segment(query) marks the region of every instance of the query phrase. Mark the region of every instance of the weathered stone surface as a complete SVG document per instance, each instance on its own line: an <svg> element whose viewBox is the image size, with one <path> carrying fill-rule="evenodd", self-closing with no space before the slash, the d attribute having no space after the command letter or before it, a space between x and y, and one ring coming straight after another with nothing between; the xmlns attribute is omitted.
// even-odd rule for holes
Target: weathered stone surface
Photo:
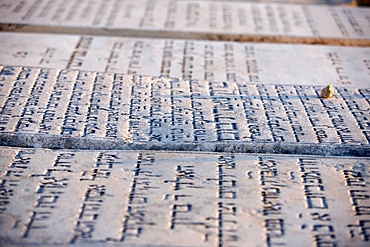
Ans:
<svg viewBox="0 0 370 247"><path fill-rule="evenodd" d="M183 38L248 41L316 43L355 45L370 45L370 39L369 19L370 10L365 8L330 7L315 5L301 5L262 3L203 1L142 0L130 1L98 1L80 0L76 1L50 0L35 0L31 1L11 0L3 0L0 9L0 29L18 31L86 34L121 35L139 37Z"/></svg>
<svg viewBox="0 0 370 247"><path fill-rule="evenodd" d="M272 3L294 4L302 4L313 5L311 4L318 5L334 5L353 6L359 6L361 2L361 0L355 1L357 0L198 0L201 1L229 1L247 2ZM183 0L179 0L177 1L181 1Z"/></svg>
<svg viewBox="0 0 370 247"><path fill-rule="evenodd" d="M368 246L370 239L370 197L369 158L326 158L311 156L248 155L221 153L198 153L134 151L85 151L0 148L0 186L2 192L0 199L0 242L1 246L22 245L43 245L47 246L61 244L99 245L118 244L134 245L187 246L317 246L323 245L340 246Z"/></svg>
<svg viewBox="0 0 370 247"><path fill-rule="evenodd" d="M0 71L0 145L16 145L34 147L65 148L116 149L161 149L247 152L296 153L369 156L370 126L369 89L360 89L337 87L333 98L327 99L319 98L322 87L308 86L240 84L233 82L219 82L188 80L78 71L5 66Z"/></svg>
<svg viewBox="0 0 370 247"><path fill-rule="evenodd" d="M361 1L361 0L358 1L354 0L198 0L201 1L227 1L232 2L230 1L246 2L267 3L272 3L293 4L300 4L313 5L311 4L318 5L334 5L353 6L359 6ZM183 0L179 0L177 1L181 1Z"/></svg>
<svg viewBox="0 0 370 247"><path fill-rule="evenodd" d="M351 1L353 0L198 0L201 1L229 1L248 2L257 2L276 3L282 3L287 4L285 3L300 4L314 4L333 5L341 5L356 6L356 2L355 0ZM183 0L179 0L177 1L181 1Z"/></svg>
<svg viewBox="0 0 370 247"><path fill-rule="evenodd" d="M331 46L293 45L207 41L174 40L164 39L146 39L114 37L38 34L27 34L3 32L0 36L0 64L42 67L62 69L77 69L87 71L132 74L192 79L271 84L310 85L326 86L331 83L335 86L340 86L360 88L369 87L370 75L370 49L362 48Z"/></svg>

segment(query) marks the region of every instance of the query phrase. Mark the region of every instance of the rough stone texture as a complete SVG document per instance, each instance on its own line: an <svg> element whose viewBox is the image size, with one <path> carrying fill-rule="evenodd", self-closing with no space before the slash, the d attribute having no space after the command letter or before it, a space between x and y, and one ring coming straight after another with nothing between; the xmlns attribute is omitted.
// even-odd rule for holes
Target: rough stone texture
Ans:
<svg viewBox="0 0 370 247"><path fill-rule="evenodd" d="M333 5L340 5L357 6L357 1L355 0L198 0L201 1L235 1L244 2L242 1L249 2L265 2L269 3L273 2L274 3L281 3L285 4L289 3L296 4L314 4ZM177 1L181 1L183 0L179 0Z"/></svg>
<svg viewBox="0 0 370 247"><path fill-rule="evenodd" d="M184 38L222 40L278 42L301 43L319 43L345 45L370 45L370 37L369 20L370 10L365 8L330 7L315 5L302 5L263 3L201 1L141 0L123 2L118 0L114 1L96 1L92 2L87 0L70 1L40 0L27 1L15 0L3 0L0 9L0 30L8 30L26 32L72 33L81 34L118 35L138 37Z"/></svg>
<svg viewBox="0 0 370 247"><path fill-rule="evenodd" d="M313 156L251 155L217 153L105 151L88 151L0 148L0 186L2 193L0 199L0 242L2 246L23 245L50 246L60 244L95 245L122 244L137 246L199 246L252 246L369 246L370 236L370 217L369 213L370 197L369 158L325 158Z"/></svg>
<svg viewBox="0 0 370 247"><path fill-rule="evenodd" d="M77 69L87 71L132 74L206 80L270 84L313 85L326 86L331 83L335 86L339 86L360 88L369 86L370 76L370 48L330 46L294 45L246 43L211 41L200 41L161 39L146 39L114 37L38 34L15 33L3 32L0 36L0 64L54 68L61 69Z"/></svg>
<svg viewBox="0 0 370 247"><path fill-rule="evenodd" d="M365 2L368 0L198 0L201 1L230 1L228 2L234 1L243 2L270 3L291 4L314 5L338 5L355 7L358 6L369 6L369 4ZM181 1L183 0L179 0L177 1Z"/></svg>
<svg viewBox="0 0 370 247"><path fill-rule="evenodd" d="M305 148L307 154L343 155L369 156L370 127L369 89L362 88L358 89L337 87L334 97L330 99L319 98L321 87L308 86L241 84L230 82L216 82L162 78L116 74L6 66L0 70L0 144L5 145L14 145L31 147L107 149L162 149L250 152L257 150L264 150L273 153L279 152L294 153ZM273 147L279 147L274 152Z"/></svg>
<svg viewBox="0 0 370 247"><path fill-rule="evenodd" d="M51 32L52 36L38 34L0 33L0 107L0 246L295 246L369 246L370 242L370 72L369 49L341 47L219 42L87 36L81 34L174 38L354 45L370 46L370 10L300 5L259 4L238 2L173 0L98 1L88 0L0 0L0 31ZM335 85L334 97L330 99L319 98L321 89L330 83ZM55 33L74 33L79 35L55 35Z"/></svg>

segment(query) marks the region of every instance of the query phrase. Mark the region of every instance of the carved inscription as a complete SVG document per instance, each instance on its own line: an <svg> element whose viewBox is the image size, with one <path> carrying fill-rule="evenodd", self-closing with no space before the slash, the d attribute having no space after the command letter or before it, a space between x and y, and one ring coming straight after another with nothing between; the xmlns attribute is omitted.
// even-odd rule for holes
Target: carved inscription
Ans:
<svg viewBox="0 0 370 247"><path fill-rule="evenodd" d="M349 198L351 203L353 215L358 219L352 223L347 225L350 236L355 239L360 239L363 241L370 241L370 195L368 183L366 183L365 178L364 171L361 166L353 166L352 169L344 170L342 171L345 185L348 189Z"/></svg>
<svg viewBox="0 0 370 247"><path fill-rule="evenodd" d="M118 157L114 154L112 154L108 152L102 152L98 154L97 161L96 163L92 169L88 171L84 171L81 175L80 181L93 181L103 179L109 179L114 164L118 165L117 164L116 159L118 159Z"/></svg>
<svg viewBox="0 0 370 247"><path fill-rule="evenodd" d="M2 168L2 175L0 179L0 215L6 213L6 210L10 202L12 197L16 192L17 189L20 189L20 183L23 176L25 175L31 159L31 156L34 152L31 150L19 150L14 156L10 164Z"/></svg>
<svg viewBox="0 0 370 247"><path fill-rule="evenodd" d="M78 151L2 148L0 159L1 185L0 242L28 244L120 244L131 245L135 244L217 246L241 246L250 241L260 246L287 246L299 244L318 246L335 246L339 244L366 246L369 242L369 158L322 158L314 156L249 155L243 154L213 153L105 151Z"/></svg>
<svg viewBox="0 0 370 247"><path fill-rule="evenodd" d="M369 140L370 138L370 111L366 104L370 101L366 98L370 95L370 91L365 89L358 92L348 89L338 89L338 93L340 93L346 105L350 111L351 114L355 120L362 131L367 140ZM358 94L365 96L365 98L363 99L357 97Z"/></svg>
<svg viewBox="0 0 370 247"><path fill-rule="evenodd" d="M44 113L39 110L41 105L45 105L47 98L47 91L51 90L50 86L53 84L46 82L48 81L55 80L55 71L51 71L47 69L41 69L37 77L30 93L31 97L28 99L26 104L21 115L22 118L20 120L17 124L16 128L21 132L29 132L29 131L33 132L32 127L36 127L32 124L39 122L40 118L41 120Z"/></svg>
<svg viewBox="0 0 370 247"><path fill-rule="evenodd" d="M107 199L113 195L106 192L111 188L107 184L118 165L119 166L123 164L123 163L119 155L115 152L101 151L97 155L94 163L90 170L82 170L79 181L86 185L86 190L83 195L78 215L77 215L73 231L73 235L69 241L71 244L80 243L87 243L102 242L102 240L97 239L96 235L100 235L96 232L99 231L99 220L104 217L103 206Z"/></svg>
<svg viewBox="0 0 370 247"><path fill-rule="evenodd" d="M336 246L338 243L338 238L336 233L335 228L331 221L330 210L330 205L326 195L326 187L324 184L319 167L319 162L314 159L299 159L298 163L299 167L301 182L303 186L303 191L306 202L307 212L311 217L314 223L310 226L313 242L317 246Z"/></svg>
<svg viewBox="0 0 370 247"><path fill-rule="evenodd" d="M17 74L15 79L14 76L13 71L17 71L16 69L4 68L1 73L4 76L9 76L14 79L8 83L8 87L10 83L12 86L8 88L5 92L9 94L4 95L3 104L1 107L0 116L0 129L4 131L7 124L9 129L13 129L16 128L16 121L19 121L22 110L26 103L24 100L29 94L31 90L32 86L35 82L30 82L34 79L36 72L38 71L30 68L25 68Z"/></svg>
<svg viewBox="0 0 370 247"><path fill-rule="evenodd" d="M99 217L99 211L101 210L101 206L104 201L104 198L106 189L104 185L100 186L96 184L93 184L88 187L86 191L85 197L82 204L74 232L74 234L70 242L70 243L74 243L82 241L85 242L89 242L88 239L92 239L92 233L93 235L95 222Z"/></svg>
<svg viewBox="0 0 370 247"><path fill-rule="evenodd" d="M93 85L95 74L93 73L89 73L79 72L72 89L71 96L69 99L68 106L65 113L63 124L61 128L61 135L69 137L72 136L82 136L81 129L83 129L82 124L84 116L87 116L88 112L86 101L88 103L91 96L91 88ZM89 118L93 117L91 110L90 112ZM86 128L90 127L89 123Z"/></svg>
<svg viewBox="0 0 370 247"><path fill-rule="evenodd" d="M69 82L76 80L75 79L76 73L75 71L68 71L67 70L60 72L57 76L57 80L51 83L52 90L45 108L40 125L38 132L41 134L56 133L60 132L59 126L63 125L63 114L65 113L71 93L73 84Z"/></svg>
<svg viewBox="0 0 370 247"><path fill-rule="evenodd" d="M122 224L122 230L120 234L118 241L122 241L134 239L139 238L144 231L146 231L145 226L152 225L156 225L155 223L148 219L147 212L150 208L147 208L148 199L149 195L153 189L159 189L154 186L152 186L150 178L156 177L160 177L162 175L153 173L150 168L155 165L155 156L150 154L138 153L135 167L133 170L134 175L133 176L131 185L129 189L129 196L125 213Z"/></svg>
<svg viewBox="0 0 370 247"><path fill-rule="evenodd" d="M265 237L267 246L283 246L287 244L283 241L283 237L285 234L285 222L282 213L282 209L283 205L281 202L281 192L280 192L282 185L279 180L279 173L277 167L279 165L276 160L268 159L263 159L261 156L259 159L260 179L261 189L260 194L263 205L262 213L265 219L264 222L264 226L266 230L266 237Z"/></svg>
<svg viewBox="0 0 370 247"><path fill-rule="evenodd" d="M218 194L218 200L217 204L218 208L218 213L216 217L217 221L218 229L218 246L222 246L228 243L237 243L239 239L237 230L238 228L237 205L236 201L238 196L237 193L237 182L236 177L234 174L234 170L236 169L235 156L233 155L219 155L217 163L217 180L218 186L217 190Z"/></svg>
<svg viewBox="0 0 370 247"><path fill-rule="evenodd" d="M37 198L32 211L29 218L23 233L23 238L27 238L33 235L35 231L39 231L47 228L47 224L45 224L52 216L57 207L58 200L65 195L65 191L69 183L69 179L67 174L73 173L72 166L70 162L74 155L74 153L67 153L60 153L56 158L53 165L48 168L41 174L31 174L31 177L39 177L40 181L36 190Z"/></svg>
<svg viewBox="0 0 370 247"><path fill-rule="evenodd" d="M233 42L189 41L177 39L153 39L114 37L67 35L40 35L29 33L0 33L0 40L3 44L0 48L0 64L66 69L77 69L86 71L130 74L215 81L229 81L233 82L294 85L319 85L326 86L329 82L335 86L356 87L366 87L370 78L368 66L366 62L370 54L369 49L358 47L319 46L270 44ZM278 61L271 63L271 57L281 57ZM27 44L21 42L27 39ZM44 51L41 56L40 49ZM274 71L279 71L278 76Z"/></svg>
<svg viewBox="0 0 370 247"><path fill-rule="evenodd" d="M194 166L190 165L185 167L181 166L176 166L176 174L174 180L165 180L164 183L173 183L173 188L176 193L173 197L174 201L173 206L172 204L171 223L170 228L173 229L181 225L198 224L190 221L188 215L192 212L193 205L189 203L186 203L186 197L191 197L192 195L187 193L187 188L196 188L196 185L192 181L195 177L194 170Z"/></svg>
<svg viewBox="0 0 370 247"><path fill-rule="evenodd" d="M319 98L321 87L304 86L240 84L233 82L201 81L99 73L81 72L70 70L62 70L4 67L1 72L3 79L13 81L1 89L10 95L1 105L1 123L3 133L41 134L46 138L50 135L61 137L82 137L88 140L97 138L107 141L113 137L126 143L144 143L156 145L158 143L172 143L225 142L229 141L262 143L263 142L353 144L369 144L369 112L368 89L350 89L337 87L334 97L330 100ZM19 72L16 78L13 74L12 70Z"/></svg>
<svg viewBox="0 0 370 247"><path fill-rule="evenodd" d="M5 26L9 23L13 24L42 25L48 24L56 27L68 27L69 32L80 32L81 28L88 27L101 34L120 32L132 35L132 29L147 33L152 37L172 37L185 36L191 38L208 38L230 40L234 39L241 40L248 40L257 35L274 36L274 41L282 36L289 36L291 41L295 38L305 37L305 39L298 39L298 41L313 42L325 42L325 39L346 39L350 40L368 42L370 35L366 20L366 12L356 8L339 7L335 9L322 6L296 5L267 3L262 3L215 1L202 1L196 2L185 0L180 1L140 0L134 2L100 1L92 5L90 0L82 0L77 3L71 2L66 3L52 0L34 0L22 5L22 0L7 1L7 8L0 8L1 21L5 25L4 29L12 29ZM133 10L141 9L133 14Z"/></svg>
<svg viewBox="0 0 370 247"><path fill-rule="evenodd" d="M76 46L74 52L73 52L69 61L66 68L69 69L80 69L82 66L88 51L89 51L93 38L91 37L81 37Z"/></svg>

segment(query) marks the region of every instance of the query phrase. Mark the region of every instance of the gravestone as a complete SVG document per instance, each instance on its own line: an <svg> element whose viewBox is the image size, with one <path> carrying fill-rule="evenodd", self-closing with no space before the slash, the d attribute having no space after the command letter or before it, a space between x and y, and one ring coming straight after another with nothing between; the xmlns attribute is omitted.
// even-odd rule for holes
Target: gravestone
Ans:
<svg viewBox="0 0 370 247"><path fill-rule="evenodd" d="M118 149L160 149L214 151L323 154L328 155L350 155L369 156L370 131L369 88L355 88L337 87L334 97L330 99L319 98L322 87L310 86L247 84L243 83L188 80L132 75L23 67L4 66L0 71L1 86L0 91L0 145L59 148Z"/></svg>
<svg viewBox="0 0 370 247"><path fill-rule="evenodd" d="M2 246L20 245L24 246L69 244L101 246L123 244L134 246L194 246L295 246L368 246L370 239L370 195L370 158L326 158L314 156L252 155L242 154L136 151L85 151L7 148L1 147L0 152L0 182L3 190L0 199L0 242Z"/></svg>
<svg viewBox="0 0 370 247"><path fill-rule="evenodd" d="M275 246L369 246L370 238L370 59L370 13L368 9L325 6L264 3L251 3L240 1L138 0L134 1L52 0L0 0L0 165L0 246L53 246L57 245L88 246ZM320 98L322 87L333 83L335 90L332 98ZM334 4L348 2L344 0L310 0L305 3ZM257 42L322 44L339 46L263 44ZM256 43L238 43L229 41L252 41Z"/></svg>
<svg viewBox="0 0 370 247"><path fill-rule="evenodd" d="M312 85L325 86L331 83L336 86L353 87L357 88L368 87L370 79L370 49L361 47L294 45L208 41L133 38L68 35L34 34L1 32L0 37L0 64L65 69L77 69L87 71L131 74L169 77L215 81L223 81L267 84Z"/></svg>
<svg viewBox="0 0 370 247"><path fill-rule="evenodd" d="M338 5L357 6L357 4L358 4L356 0L203 0L204 1L233 1L244 2L242 1L249 2L260 2L273 3L277 3L288 4L286 3L295 4L313 4L318 5L316 4L331 5ZM178 0L180 1L182 0Z"/></svg>
<svg viewBox="0 0 370 247"><path fill-rule="evenodd" d="M354 45L370 45L369 10L365 8L331 7L315 5L300 5L286 4L210 1L179 1L163 0L111 1L97 1L81 0L77 1L35 0L30 1L14 0L3 0L0 6L0 30L8 30L24 32L39 32L114 35L138 37L165 38L176 38L251 41L303 43L316 43Z"/></svg>

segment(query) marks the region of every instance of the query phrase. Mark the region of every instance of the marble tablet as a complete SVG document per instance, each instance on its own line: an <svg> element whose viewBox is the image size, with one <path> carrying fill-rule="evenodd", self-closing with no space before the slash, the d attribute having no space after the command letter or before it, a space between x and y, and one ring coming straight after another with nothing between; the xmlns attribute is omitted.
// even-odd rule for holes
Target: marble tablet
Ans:
<svg viewBox="0 0 370 247"><path fill-rule="evenodd" d="M307 85L325 86L331 83L335 86L352 87L358 88L369 86L370 76L370 48L333 46L280 44L248 43L167 39L152 39L92 36L18 33L0 32L0 64L23 66L43 67L61 69L75 69L87 71L131 74L215 81L228 81L241 83Z"/></svg>
<svg viewBox="0 0 370 247"><path fill-rule="evenodd" d="M107 149L155 149L253 152L323 154L328 155L369 155L370 127L369 88L356 88L336 87L333 97L328 99L320 98L321 87L314 86L249 84L230 82L188 80L132 75L23 67L3 66L0 71L0 145L16 145L33 147Z"/></svg>
<svg viewBox="0 0 370 247"><path fill-rule="evenodd" d="M136 151L87 151L7 148L1 147L0 152L0 245L5 246L49 246L53 245L90 246L115 246L124 244L130 246L355 246L369 246L370 236L370 162L369 158L327 158L315 156L251 155L244 154Z"/></svg>
<svg viewBox="0 0 370 247"><path fill-rule="evenodd" d="M168 0L105 1L77 0L72 1L54 0L3 0L0 6L0 30L61 33L90 34L161 38L176 38L274 42L339 44L350 45L370 45L370 10L366 8L335 7L318 5L300 5L288 4L212 1L194 1L184 0L180 1Z"/></svg>

